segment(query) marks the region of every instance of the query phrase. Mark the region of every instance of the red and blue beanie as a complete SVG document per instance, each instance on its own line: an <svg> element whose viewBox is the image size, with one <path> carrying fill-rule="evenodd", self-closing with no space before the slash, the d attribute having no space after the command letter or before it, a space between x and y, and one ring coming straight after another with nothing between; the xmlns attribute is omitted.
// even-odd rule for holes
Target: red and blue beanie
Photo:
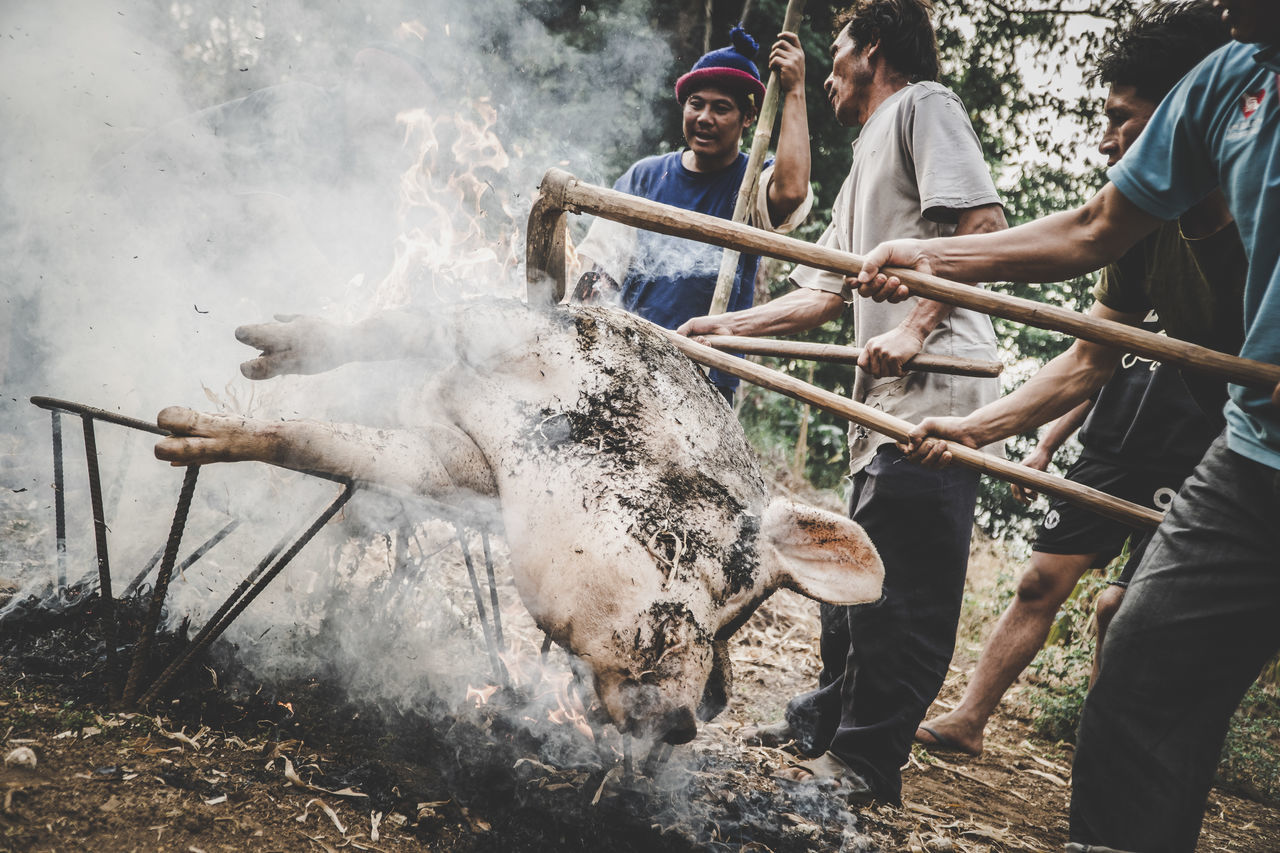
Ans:
<svg viewBox="0 0 1280 853"><path fill-rule="evenodd" d="M755 96L754 103L758 108L765 94L765 88L761 81L759 72L753 61L759 49L758 43L739 25L730 30L731 46L707 53L696 62L691 70L677 80L675 90L678 101L682 103L689 94L701 87L712 86L734 92L740 91Z"/></svg>

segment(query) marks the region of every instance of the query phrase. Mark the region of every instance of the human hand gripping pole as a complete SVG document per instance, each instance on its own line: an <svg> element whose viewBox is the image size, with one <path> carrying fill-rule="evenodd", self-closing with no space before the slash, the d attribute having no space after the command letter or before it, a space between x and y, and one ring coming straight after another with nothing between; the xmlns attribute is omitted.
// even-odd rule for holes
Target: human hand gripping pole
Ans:
<svg viewBox="0 0 1280 853"><path fill-rule="evenodd" d="M760 365L718 351L664 328L664 333L672 343L694 361L810 404L843 418L883 433L908 446L917 427L909 422ZM996 457L960 443L929 439L933 452L965 466L1078 504L1111 518L1130 524L1153 527L1159 524L1163 517L1161 513L1114 497L1094 489Z"/></svg>
<svg viewBox="0 0 1280 853"><path fill-rule="evenodd" d="M921 241L894 241L863 256L821 246L705 214L701 214L581 182L565 171L551 168L544 177L540 188L545 197L553 199L558 210L594 214L635 227L765 255L850 277L866 272L868 284L882 276L886 291L879 296L897 301L912 295L1067 334L1099 344L1220 377L1234 383L1274 394L1280 384L1280 366L1241 358L1109 320L1094 317L1056 306L952 281L902 266L885 269L887 246L893 248L892 264L929 263ZM531 251L530 273L539 274L548 264ZM705 333L716 333L711 329L699 329Z"/></svg>

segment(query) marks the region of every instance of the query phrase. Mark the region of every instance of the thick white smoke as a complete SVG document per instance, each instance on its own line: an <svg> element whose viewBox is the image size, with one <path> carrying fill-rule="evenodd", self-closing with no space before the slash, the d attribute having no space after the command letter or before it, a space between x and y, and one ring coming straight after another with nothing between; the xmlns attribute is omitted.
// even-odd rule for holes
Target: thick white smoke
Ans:
<svg viewBox="0 0 1280 853"><path fill-rule="evenodd" d="M378 424L390 418L396 390L421 379L411 372L372 367L340 373L337 380L276 380L254 386L236 368L252 352L233 339L234 327L285 312L349 318L370 312L396 258L397 240L415 228L436 234L440 215L498 230L523 221L540 175L550 166L568 167L589 180L607 181L652 123L652 103L669 95L667 48L648 30L646 2L635 0L604 16L567 2L273 2L13 0L0 9L0 259L0 425L7 434L0 488L28 490L41 523L52 525L49 415L27 403L32 394L62 398L146 419L170 404L272 416L344 417ZM283 478L255 465L203 474L183 556L233 516L247 523L174 585L175 614L191 613L196 626L283 532L318 510L333 487ZM163 542L181 475L151 458L152 436L98 427L117 593ZM483 180L469 196L442 195L431 211L402 204L399 179L419 162L421 141L396 116L415 110L430 117L491 115L509 163L477 172ZM319 601L352 580L329 573L343 544L332 540L313 546L245 618L231 638L246 646L329 615ZM95 574L78 423L64 418L71 581ZM438 276L422 261L410 270L406 293L518 293L520 271L508 265L506 280L459 281L457 268ZM398 510L368 501L349 513L390 529ZM432 165L448 170L470 155L442 135ZM435 629L424 625L403 660L431 647ZM23 583L45 583L54 558L49 534L49 561ZM343 639L345 654L358 662L369 649ZM423 601L401 593L396 608L422 607Z"/></svg>

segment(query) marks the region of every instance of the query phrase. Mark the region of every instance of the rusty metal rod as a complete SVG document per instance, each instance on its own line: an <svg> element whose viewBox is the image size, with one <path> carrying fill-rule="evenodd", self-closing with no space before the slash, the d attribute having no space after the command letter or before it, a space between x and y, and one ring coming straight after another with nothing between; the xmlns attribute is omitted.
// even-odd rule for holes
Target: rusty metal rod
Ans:
<svg viewBox="0 0 1280 853"><path fill-rule="evenodd" d="M174 677L185 668L192 659L216 639L289 563L326 523L341 509L354 493L357 486L349 481L339 495L294 542L269 570L263 571L287 540L283 539L236 589L184 653L169 664L156 681L138 702L139 707L144 707L152 702Z"/></svg>
<svg viewBox="0 0 1280 853"><path fill-rule="evenodd" d="M142 569L126 587L120 595L121 600L126 599L134 592L149 573L160 561L164 554L167 545L163 542L152 555Z"/></svg>
<svg viewBox="0 0 1280 853"><path fill-rule="evenodd" d="M623 756L622 758L623 774L623 784L627 786L631 784L634 777L632 747L632 740L630 735L623 733L621 736Z"/></svg>
<svg viewBox="0 0 1280 853"><path fill-rule="evenodd" d="M93 416L87 413L81 415L82 421L91 503L93 515L99 582L99 589L104 633L107 637L108 656L114 647L114 600L112 592L107 535L107 527L105 519Z"/></svg>
<svg viewBox="0 0 1280 853"><path fill-rule="evenodd" d="M130 669L126 681L122 701L127 706L132 704L137 694L139 679L149 657L177 555L186 526L188 514L200 468L194 465L187 468L180 491L156 584L152 594L148 613L138 636Z"/></svg>
<svg viewBox="0 0 1280 853"><path fill-rule="evenodd" d="M40 396L32 396L29 401L38 407L53 411L61 411L83 416L88 415L94 419L148 432L159 435L168 435L167 432L158 427L155 423L125 416L105 410L73 402Z"/></svg>
<svg viewBox="0 0 1280 853"><path fill-rule="evenodd" d="M850 346L743 336L719 335L697 336L698 341L721 351L758 355L785 357L856 365L863 348ZM905 362L904 368L912 371L982 377L998 377L1004 369L1001 363L925 353L920 353Z"/></svg>
<svg viewBox="0 0 1280 853"><path fill-rule="evenodd" d="M842 418L875 430L899 441L906 440L915 424L817 387L782 373L721 352L665 329L664 333L674 346L695 361L815 406ZM1124 523L1144 527L1156 527L1164 516L1156 510L1126 501L1075 482L1027 467L954 442L947 442L954 460L963 465L1046 494L1053 495Z"/></svg>
<svg viewBox="0 0 1280 853"><path fill-rule="evenodd" d="M218 531L190 554L174 570L174 574L180 575L184 572L233 532L242 522L238 519L232 519ZM120 597L126 598L139 587L152 568L158 563L165 549L163 544L149 561L142 571L136 576Z"/></svg>
<svg viewBox="0 0 1280 853"><path fill-rule="evenodd" d="M464 529L460 523L455 522L455 530L468 574L488 654L495 678L504 688L509 686L507 674L500 660L487 617L474 565L467 542Z"/></svg>
<svg viewBox="0 0 1280 853"><path fill-rule="evenodd" d="M661 741L653 744L643 764L642 771L643 775L652 777L662 770L670 759L674 748L671 744Z"/></svg>
<svg viewBox="0 0 1280 853"><path fill-rule="evenodd" d="M481 533L483 553L486 565L489 589L493 613L496 644L499 650L505 647L504 637L501 620L501 611L496 582L494 563L492 557L488 530L482 529Z"/></svg>
<svg viewBox="0 0 1280 853"><path fill-rule="evenodd" d="M63 449L60 411L54 410L51 412L52 432L52 445L54 468L55 530L55 539L57 574L57 588L65 587L66 583L67 542L66 537L65 486L63 464Z"/></svg>
<svg viewBox="0 0 1280 853"><path fill-rule="evenodd" d="M898 276L914 295L1042 328L1063 332L1092 342L1222 377L1232 382L1271 393L1280 382L1280 366L1248 360L1119 323L1085 315L1067 309L951 281L911 270L892 268L883 271ZM855 275L862 270L863 256L834 250L704 214L696 213L580 182L564 170L552 169L545 174L540 189L548 207L579 213L589 213L636 227L781 259L844 275Z"/></svg>

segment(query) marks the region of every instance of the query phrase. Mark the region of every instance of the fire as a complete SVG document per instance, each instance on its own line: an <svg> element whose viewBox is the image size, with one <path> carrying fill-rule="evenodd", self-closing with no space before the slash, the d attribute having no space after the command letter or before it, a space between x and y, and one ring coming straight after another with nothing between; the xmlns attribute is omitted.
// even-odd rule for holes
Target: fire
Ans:
<svg viewBox="0 0 1280 853"><path fill-rule="evenodd" d="M474 701L477 707L486 705L495 692L499 689L497 685L488 685L482 688L476 688L468 685L466 693L466 701Z"/></svg>
<svg viewBox="0 0 1280 853"><path fill-rule="evenodd" d="M532 692L531 704L547 706L546 719L553 724L572 726L588 740L595 742L596 734L588 721L587 710L575 685L573 674L544 663L542 656L530 646L505 650L500 656L510 678L511 686L518 688L523 686ZM468 686L466 700L475 701L477 707L486 703L498 686L490 685L482 690Z"/></svg>
<svg viewBox="0 0 1280 853"><path fill-rule="evenodd" d="M595 733L587 721L585 708L577 691L571 689L573 678L571 673L566 672L558 674L552 683L552 691L557 704L556 708L548 711L548 721L558 725L572 725L585 737L594 742Z"/></svg>
<svg viewBox="0 0 1280 853"><path fill-rule="evenodd" d="M396 117L405 129L405 147L417 152L415 164L401 177L401 217L407 226L397 241L394 266L378 287L375 300L377 309L404 307L424 295L420 289L452 297L470 290L492 294L501 283L511 281L519 264L522 224L520 214L494 185L510 166L510 157L495 131L499 115L487 98L471 100L453 115L433 115L425 109L405 110Z"/></svg>

